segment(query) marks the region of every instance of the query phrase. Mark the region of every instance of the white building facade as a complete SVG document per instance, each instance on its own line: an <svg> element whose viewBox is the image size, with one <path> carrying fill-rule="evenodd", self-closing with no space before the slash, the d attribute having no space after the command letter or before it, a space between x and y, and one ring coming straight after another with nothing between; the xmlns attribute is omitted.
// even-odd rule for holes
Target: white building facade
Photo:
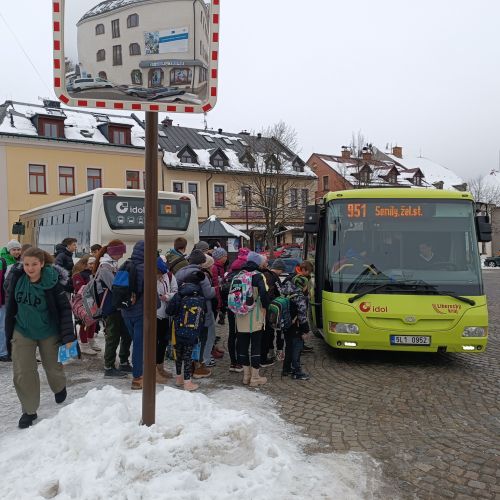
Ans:
<svg viewBox="0 0 500 500"><path fill-rule="evenodd" d="M107 79L115 85L138 86L151 88L176 87L201 95L206 90L208 78L209 56L209 7L201 0L109 0L99 4L84 15L77 24L77 42L80 72Z"/></svg>

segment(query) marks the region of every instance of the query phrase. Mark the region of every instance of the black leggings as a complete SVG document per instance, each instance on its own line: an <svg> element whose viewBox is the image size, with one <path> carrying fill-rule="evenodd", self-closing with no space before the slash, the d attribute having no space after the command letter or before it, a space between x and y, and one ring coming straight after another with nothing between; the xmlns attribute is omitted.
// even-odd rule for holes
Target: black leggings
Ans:
<svg viewBox="0 0 500 500"><path fill-rule="evenodd" d="M228 348L231 364L235 365L238 364L237 353L237 338L236 319L234 313L228 309L228 321L229 325L228 344Z"/></svg>
<svg viewBox="0 0 500 500"><path fill-rule="evenodd" d="M170 328L170 320L168 317L163 319L157 318L157 333L156 356L156 364L163 364L165 359L166 349L171 335Z"/></svg>
<svg viewBox="0 0 500 500"><path fill-rule="evenodd" d="M191 378L192 359L193 345L180 344L178 343L175 347L176 358L175 362L176 368L176 372L177 376L180 376L182 372L182 366L184 362L184 380L190 380Z"/></svg>
<svg viewBox="0 0 500 500"><path fill-rule="evenodd" d="M237 333L237 339L238 359L240 365L247 366L251 366L256 369L260 368L261 356L261 345L262 331L259 331L251 333ZM249 348L251 348L251 361L249 355Z"/></svg>

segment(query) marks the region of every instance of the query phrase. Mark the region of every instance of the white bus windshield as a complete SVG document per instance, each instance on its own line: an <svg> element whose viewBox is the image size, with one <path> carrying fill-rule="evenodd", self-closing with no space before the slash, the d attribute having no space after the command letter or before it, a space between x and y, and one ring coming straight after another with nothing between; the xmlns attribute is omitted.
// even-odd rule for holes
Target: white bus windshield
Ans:
<svg viewBox="0 0 500 500"><path fill-rule="evenodd" d="M433 200L413 200L396 199L392 200L355 200L336 201L328 205L327 214L325 265L328 277L325 281L326 287L332 291L346 293L360 293L387 283L414 284L409 288L401 287L401 293L416 293L449 292L461 295L479 296L483 294L478 247L475 228L473 204L469 201Z"/></svg>

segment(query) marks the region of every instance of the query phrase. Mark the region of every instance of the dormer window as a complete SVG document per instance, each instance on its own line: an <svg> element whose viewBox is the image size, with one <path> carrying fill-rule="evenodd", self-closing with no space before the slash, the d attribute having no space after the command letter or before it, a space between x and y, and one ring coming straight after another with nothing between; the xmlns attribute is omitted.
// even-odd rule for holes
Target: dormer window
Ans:
<svg viewBox="0 0 500 500"><path fill-rule="evenodd" d="M367 166L366 166L360 171L359 176L359 180L363 183L369 183L371 179L371 173L372 173L371 169Z"/></svg>
<svg viewBox="0 0 500 500"><path fill-rule="evenodd" d="M211 156L210 158L210 162L213 167L218 168L224 168L228 166L229 164L227 156L224 153L221 149L217 149Z"/></svg>
<svg viewBox="0 0 500 500"><path fill-rule="evenodd" d="M297 157L293 160L292 165L293 171L296 172L303 173L305 164L299 157Z"/></svg>
<svg viewBox="0 0 500 500"><path fill-rule="evenodd" d="M275 170L279 170L279 162L274 155L272 155L265 161L266 170L273 170L273 167Z"/></svg>
<svg viewBox="0 0 500 500"><path fill-rule="evenodd" d="M212 163L214 167L216 167L223 168L225 165L224 159L218 156L217 156L212 159Z"/></svg>
<svg viewBox="0 0 500 500"><path fill-rule="evenodd" d="M64 129L64 119L55 119L54 117L38 116L37 123L38 134L43 137L55 139L61 138L65 138Z"/></svg>
<svg viewBox="0 0 500 500"><path fill-rule="evenodd" d="M255 166L255 161L252 155L247 151L247 152L242 155L239 159L241 164L244 168L248 170L252 170Z"/></svg>
<svg viewBox="0 0 500 500"><path fill-rule="evenodd" d="M188 145L187 145L179 151L177 155L181 162L182 163L190 164L194 164L198 163L198 158L196 154L192 148Z"/></svg>
<svg viewBox="0 0 500 500"><path fill-rule="evenodd" d="M414 178L414 184L417 186L422 186L422 179L423 179L421 175L416 175Z"/></svg>
<svg viewBox="0 0 500 500"><path fill-rule="evenodd" d="M101 130L108 139L111 144L120 145L125 145L129 146L132 145L131 140L131 128L133 127L120 126L109 123L107 127L103 127Z"/></svg>

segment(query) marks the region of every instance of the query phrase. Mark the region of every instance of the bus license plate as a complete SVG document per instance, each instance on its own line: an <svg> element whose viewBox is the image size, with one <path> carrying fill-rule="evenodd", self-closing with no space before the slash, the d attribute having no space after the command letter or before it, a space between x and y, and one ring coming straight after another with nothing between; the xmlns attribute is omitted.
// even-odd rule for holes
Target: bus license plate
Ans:
<svg viewBox="0 0 500 500"><path fill-rule="evenodd" d="M390 340L391 345L419 345L430 346L431 342L431 336L397 336L391 335Z"/></svg>

